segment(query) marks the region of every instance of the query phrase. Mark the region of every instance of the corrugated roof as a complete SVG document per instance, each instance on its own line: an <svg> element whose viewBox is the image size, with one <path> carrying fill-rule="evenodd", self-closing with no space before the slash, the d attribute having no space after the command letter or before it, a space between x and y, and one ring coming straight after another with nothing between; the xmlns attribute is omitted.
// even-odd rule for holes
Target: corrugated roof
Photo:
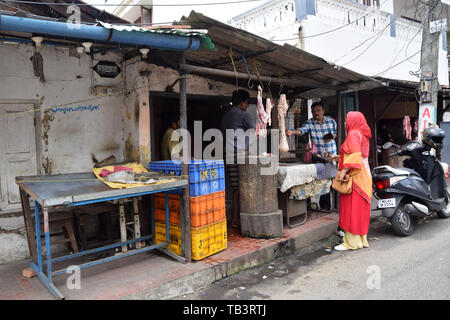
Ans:
<svg viewBox="0 0 450 320"><path fill-rule="evenodd" d="M226 70L233 71L233 65L229 56L229 50L232 49L234 61L238 72L256 74L256 68L260 75L274 77L274 76L296 80L301 80L306 85L301 89L303 95L309 95L314 92L315 98L335 94L335 91L329 89L330 85L345 91L353 91L369 89L383 86L380 81L344 68L333 65L322 58L290 45L286 44L281 46L268 40L248 32L231 26L205 16L199 13L192 11L188 17L183 17L179 23L190 25L195 28L208 30L208 36L215 45L217 52L211 53L206 52L202 53L190 52L185 54L187 61L192 64ZM242 57L245 53L247 65Z"/></svg>
<svg viewBox="0 0 450 320"><path fill-rule="evenodd" d="M200 49L207 50L215 50L214 45L211 40L207 35L209 30L205 29L186 29L172 28L174 29L166 28L147 28L135 26L122 25L118 25L106 23L99 21L96 24L105 28L119 31L136 32L144 32L162 34L167 34L180 36L187 37L197 37L201 39Z"/></svg>

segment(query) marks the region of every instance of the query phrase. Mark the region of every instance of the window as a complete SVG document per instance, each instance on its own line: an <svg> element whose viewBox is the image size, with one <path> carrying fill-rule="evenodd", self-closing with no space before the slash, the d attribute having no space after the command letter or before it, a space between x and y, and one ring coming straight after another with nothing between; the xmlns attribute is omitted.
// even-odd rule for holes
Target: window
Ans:
<svg viewBox="0 0 450 320"><path fill-rule="evenodd" d="M152 23L152 10L151 8L141 7L141 24L144 25L148 25Z"/></svg>
<svg viewBox="0 0 450 320"><path fill-rule="evenodd" d="M380 8L380 0L362 0L362 4L367 6L371 6L375 8Z"/></svg>

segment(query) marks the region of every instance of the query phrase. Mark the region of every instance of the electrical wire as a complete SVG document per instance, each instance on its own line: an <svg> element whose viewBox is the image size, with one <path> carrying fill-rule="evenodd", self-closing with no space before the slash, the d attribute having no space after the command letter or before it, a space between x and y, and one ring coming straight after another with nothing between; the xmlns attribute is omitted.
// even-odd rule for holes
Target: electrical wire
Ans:
<svg viewBox="0 0 450 320"><path fill-rule="evenodd" d="M314 37L326 34L339 30L352 24L364 18L370 14L372 12L369 12L364 15L350 23L343 25L334 29L329 30L324 32L312 35L299 37L295 38L283 39L271 39L271 41L289 41L302 39ZM386 0L385 1L380 4L382 5L388 1ZM299 34L294 34L298 36L301 34L297 33Z"/></svg>
<svg viewBox="0 0 450 320"><path fill-rule="evenodd" d="M329 30L324 32L312 35L307 36L303 36L295 38L283 39L273 39L270 41L286 41L297 40L302 39L315 37L330 33L341 29L350 25L364 18L370 14L368 13L363 16L347 24L341 26L334 29ZM299 35L301 34L297 34L295 35Z"/></svg>
<svg viewBox="0 0 450 320"><path fill-rule="evenodd" d="M400 12L398 16L397 16L393 19L382 29L376 34L368 38L353 48L345 54L333 62L334 63L335 63L354 51L368 41L373 38L376 37L374 41L373 41L367 46L365 50L355 57L341 66L345 66L349 64L357 59L365 53L381 36L387 28L399 18L404 11L406 7L405 3L400 10ZM398 56L398 55L401 51L399 51L399 52L396 56L391 64L392 65L395 60ZM403 50L404 46L403 45L402 50ZM409 36L409 31L408 34Z"/></svg>
<svg viewBox="0 0 450 320"><path fill-rule="evenodd" d="M383 33L397 18L397 17L394 19L381 30L376 34L370 37L358 45L342 56L333 62L334 63L335 63L349 54L372 38L376 37L376 39L371 43L369 45L363 52L353 59L346 63L341 66L344 66L352 62L358 58L363 54L380 38Z"/></svg>
<svg viewBox="0 0 450 320"><path fill-rule="evenodd" d="M392 69L405 62L409 59L415 56L421 52L423 48L422 48L410 56L403 60L391 67L383 71L372 76L370 77L376 77ZM425 48L433 44L433 41L430 41L429 43L424 46L424 48ZM438 59L439 58L432 58L428 60L426 60L427 62L430 61Z"/></svg>
<svg viewBox="0 0 450 320"><path fill-rule="evenodd" d="M172 7L195 6L199 6L222 5L237 4L246 3L266 1L267 0L240 0L225 2L217 2L197 3L181 4L183 3L175 4L147 4L143 3L137 4L115 4L101 3L97 4L77 3L72 3L50 2L38 2L22 0L5 0L5 1L14 3L25 4L43 5L60 6L73 6L71 5L80 6L88 6L111 7L143 7L141 6L150 7Z"/></svg>

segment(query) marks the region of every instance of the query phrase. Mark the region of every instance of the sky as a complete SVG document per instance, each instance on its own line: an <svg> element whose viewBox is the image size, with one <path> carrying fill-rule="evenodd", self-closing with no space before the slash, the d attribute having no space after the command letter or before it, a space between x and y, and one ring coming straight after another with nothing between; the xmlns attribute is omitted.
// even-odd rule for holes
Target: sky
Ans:
<svg viewBox="0 0 450 320"><path fill-rule="evenodd" d="M180 19L183 15L188 16L191 10L201 13L216 20L226 23L229 19L256 7L268 2L268 0L255 0L251 2L233 3L240 0L154 0L155 4L175 5L182 4L185 6L176 6L154 7L154 23L169 22ZM123 0L98 0L86 0L84 1L101 9L112 13L116 7L112 6L97 6L94 4L118 4L123 2ZM232 2L227 4L203 5L191 5L196 4L219 3ZM152 3L152 0L145 0L141 3Z"/></svg>

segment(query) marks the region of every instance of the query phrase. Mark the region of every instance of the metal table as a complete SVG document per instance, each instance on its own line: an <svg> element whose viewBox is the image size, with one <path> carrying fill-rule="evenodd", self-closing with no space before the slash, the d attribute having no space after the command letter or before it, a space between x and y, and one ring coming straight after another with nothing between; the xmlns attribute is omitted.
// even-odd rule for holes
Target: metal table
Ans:
<svg viewBox="0 0 450 320"><path fill-rule="evenodd" d="M304 224L307 220L307 213L306 200L290 200L286 193L287 191L296 186L311 183L316 180L329 179L336 177L337 169L335 165L331 163L303 163L293 162L291 163L280 163L278 170L279 203L287 222L288 226L291 228ZM333 211L335 199L334 191L330 188L330 209L329 211L322 209L317 211L329 212ZM297 223L291 223L290 219L299 217L303 215L303 219Z"/></svg>
<svg viewBox="0 0 450 320"><path fill-rule="evenodd" d="M32 262L30 264L42 282L56 298L63 299L65 298L53 283L53 276L64 274L69 268L53 271L52 267L53 263L107 250L153 238L155 243L154 227L153 197L151 197L151 212L152 234L144 237L67 255L60 257L52 258L50 249L49 216L49 207L64 207L79 206L96 203L164 192L166 196L166 242L120 253L113 256L79 265L80 269L111 261L151 250L157 249L184 263L184 258L173 253L168 250L169 238L169 217L168 192L185 188L189 185L186 178L171 176L175 181L160 184L120 189L112 189L97 179L93 173L77 173L75 174L68 174L45 176L38 176L16 177L16 182L19 186L23 213ZM41 210L44 218L43 224L45 236L46 260L43 261L39 215ZM34 227L30 203L30 199L34 201ZM46 272L43 271L46 264Z"/></svg>

